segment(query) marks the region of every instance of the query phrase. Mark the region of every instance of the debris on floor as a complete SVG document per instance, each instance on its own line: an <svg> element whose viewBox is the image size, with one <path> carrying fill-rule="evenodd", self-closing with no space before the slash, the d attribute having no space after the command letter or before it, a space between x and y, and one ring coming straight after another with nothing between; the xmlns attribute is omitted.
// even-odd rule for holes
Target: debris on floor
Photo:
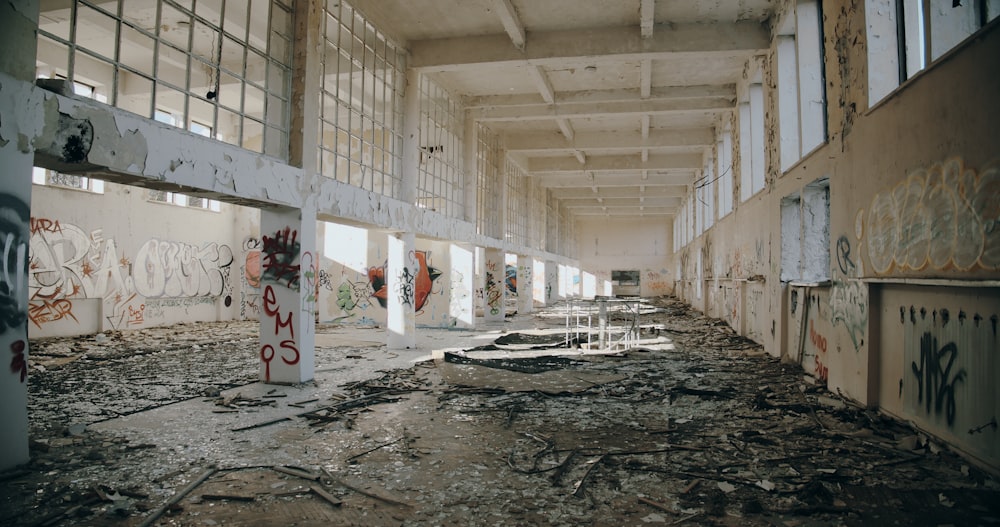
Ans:
<svg viewBox="0 0 1000 527"><path fill-rule="evenodd" d="M351 345L335 346L336 339L317 334L317 380L302 385L278 387L256 383L256 323L242 322L182 326L105 335L98 347L94 337L32 341L32 375L29 381L32 462L0 476L0 525L122 525L636 525L987 525L1000 523L1000 486L994 478L919 431L827 391L795 365L782 364L717 320L710 319L667 297L643 305L643 331L631 349L597 354L560 334L559 307L512 318L535 328L492 333L490 344L424 354L403 355L366 344L374 330L351 337L351 328L325 328Z"/></svg>

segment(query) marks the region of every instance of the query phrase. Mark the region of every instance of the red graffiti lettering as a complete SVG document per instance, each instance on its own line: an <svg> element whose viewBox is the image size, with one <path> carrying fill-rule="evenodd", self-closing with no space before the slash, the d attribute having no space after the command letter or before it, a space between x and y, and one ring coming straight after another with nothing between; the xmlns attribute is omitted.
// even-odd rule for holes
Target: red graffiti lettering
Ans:
<svg viewBox="0 0 1000 527"><path fill-rule="evenodd" d="M132 325L136 325L140 324L144 322L144 314L145 304L141 304L137 309L132 306L128 306L128 324Z"/></svg>
<svg viewBox="0 0 1000 527"><path fill-rule="evenodd" d="M286 358L284 354L282 354L282 360L285 364L289 365L293 365L298 363L300 359L299 351L296 344L294 340L283 340L280 345L284 350L289 350L292 354L292 358Z"/></svg>
<svg viewBox="0 0 1000 527"><path fill-rule="evenodd" d="M266 316L275 318L275 335L279 335L281 327L288 327L291 336L294 338L294 330L291 311L289 311L287 316L283 321L280 316L275 292L272 286L268 285L265 289L263 306Z"/></svg>
<svg viewBox="0 0 1000 527"><path fill-rule="evenodd" d="M266 344L261 347L260 354L261 359L265 366L265 382L270 382L270 364L274 357L275 353L273 346Z"/></svg>
<svg viewBox="0 0 1000 527"><path fill-rule="evenodd" d="M73 314L73 304L71 300L66 299L52 300L33 300L29 307L29 318L39 329L45 323L60 320L67 317L79 322Z"/></svg>
<svg viewBox="0 0 1000 527"><path fill-rule="evenodd" d="M827 340L824 336L819 333L815 331L812 320L810 320L810 340L812 343L820 352L825 353L827 352Z"/></svg>
<svg viewBox="0 0 1000 527"><path fill-rule="evenodd" d="M30 217L30 233L33 235L39 232L61 233L62 231L59 221L43 218Z"/></svg>

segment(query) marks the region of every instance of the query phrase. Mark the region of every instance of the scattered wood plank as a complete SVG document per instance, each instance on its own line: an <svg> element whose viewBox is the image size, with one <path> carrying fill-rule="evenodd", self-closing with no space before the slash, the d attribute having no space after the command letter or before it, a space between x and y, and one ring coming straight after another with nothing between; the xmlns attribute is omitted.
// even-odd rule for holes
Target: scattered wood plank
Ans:
<svg viewBox="0 0 1000 527"><path fill-rule="evenodd" d="M309 490L314 494L318 496L326 501L335 507L339 507L342 505L342 501L332 495L324 490L316 486L311 486Z"/></svg>
<svg viewBox="0 0 1000 527"><path fill-rule="evenodd" d="M174 505L216 473L218 469L214 467L207 470L186 486L176 493L162 505L156 509L142 522L137 527L148 527L157 521L165 512L169 508Z"/></svg>
<svg viewBox="0 0 1000 527"><path fill-rule="evenodd" d="M218 501L229 501L252 502L257 499L253 496L232 495L218 494L202 494L201 497L203 500Z"/></svg>
<svg viewBox="0 0 1000 527"><path fill-rule="evenodd" d="M638 502L645 504L665 512L676 515L678 513L668 506L664 504L642 496L638 496Z"/></svg>
<svg viewBox="0 0 1000 527"><path fill-rule="evenodd" d="M606 455L602 455L587 462L590 465L583 476L574 486L573 496L579 496L584 490L587 479L590 475L601 463L604 459Z"/></svg>
<svg viewBox="0 0 1000 527"><path fill-rule="evenodd" d="M272 469L278 472L312 481L319 481L322 476L303 470L281 466L273 466Z"/></svg>

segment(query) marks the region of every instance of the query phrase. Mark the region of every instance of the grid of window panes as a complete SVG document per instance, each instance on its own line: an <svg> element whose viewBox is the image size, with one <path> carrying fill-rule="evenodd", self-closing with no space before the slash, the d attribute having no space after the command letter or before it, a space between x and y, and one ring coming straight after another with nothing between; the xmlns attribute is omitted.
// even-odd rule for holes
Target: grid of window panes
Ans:
<svg viewBox="0 0 1000 527"><path fill-rule="evenodd" d="M555 197L549 194L546 201L546 212L545 223L546 229L545 248L548 252L557 253L559 252L558 242L560 235L559 229L560 225L559 221L560 203Z"/></svg>
<svg viewBox="0 0 1000 527"><path fill-rule="evenodd" d="M507 213L505 235L506 241L518 245L527 245L527 241L529 214L527 195L527 177L524 171L507 157L504 172L506 184L506 197Z"/></svg>
<svg viewBox="0 0 1000 527"><path fill-rule="evenodd" d="M464 218L464 189L461 162L463 147L463 126L462 107L450 94L426 76L422 76L420 82L420 115L419 138L420 161L418 166L417 205L453 217Z"/></svg>
<svg viewBox="0 0 1000 527"><path fill-rule="evenodd" d="M503 237L500 211L503 202L504 166L504 145L499 135L494 133L486 126L480 123L477 128L477 234L499 239Z"/></svg>
<svg viewBox="0 0 1000 527"><path fill-rule="evenodd" d="M62 77L95 87L92 97L151 119L158 110L178 116L179 126L187 129L195 120L212 128L217 139L283 159L287 157L292 26L291 1L279 0L124 0L97 2L77 0L48 7L44 2L40 15L37 59L41 76Z"/></svg>
<svg viewBox="0 0 1000 527"><path fill-rule="evenodd" d="M324 12L324 49L322 61L319 170L324 176L386 196L397 197L402 163L402 86L405 81L403 51L390 41L358 12L342 0L327 0Z"/></svg>
<svg viewBox="0 0 1000 527"><path fill-rule="evenodd" d="M541 182L538 178L529 178L529 192L528 197L531 213L529 223L530 246L535 249L544 249L546 236L546 224L545 220L547 211L546 190L542 187Z"/></svg>
<svg viewBox="0 0 1000 527"><path fill-rule="evenodd" d="M573 215L567 209L563 208L560 213L560 227L559 254L569 257L576 257L575 223Z"/></svg>

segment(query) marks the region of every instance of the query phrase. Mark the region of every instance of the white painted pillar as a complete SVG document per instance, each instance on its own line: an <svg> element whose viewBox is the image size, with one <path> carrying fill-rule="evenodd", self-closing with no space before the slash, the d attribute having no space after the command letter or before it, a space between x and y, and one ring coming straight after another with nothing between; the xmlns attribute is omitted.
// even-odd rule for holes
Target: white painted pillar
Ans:
<svg viewBox="0 0 1000 527"><path fill-rule="evenodd" d="M533 282L534 275L533 260L530 256L518 255L517 259L516 272L517 289L518 293L517 300L517 312L520 314L525 314L533 312L534 283Z"/></svg>
<svg viewBox="0 0 1000 527"><path fill-rule="evenodd" d="M0 84L0 169L4 181L0 189L0 248L4 255L0 263L0 424L0 471L29 461L27 395L29 345L27 337L28 289L28 263L30 232L31 175L34 155L31 140L36 132L21 128L31 122L30 116L21 115L28 105L16 93L29 86L34 76L38 2L5 2L0 5L0 15L4 28L0 33L0 49L9 50L0 55L0 71L18 80ZM19 137L29 139L20 142Z"/></svg>
<svg viewBox="0 0 1000 527"><path fill-rule="evenodd" d="M488 322L504 321L505 316L504 302L506 293L505 280L505 253L499 249L489 248L485 250L484 291L485 304L484 309L484 319Z"/></svg>
<svg viewBox="0 0 1000 527"><path fill-rule="evenodd" d="M454 243L449 247L451 272L450 287L450 297L449 312L450 316L457 320L457 328L475 329L475 266L474 249Z"/></svg>
<svg viewBox="0 0 1000 527"><path fill-rule="evenodd" d="M555 262L550 261L545 263L545 301L548 306L557 301L562 299L559 279L561 266Z"/></svg>
<svg viewBox="0 0 1000 527"><path fill-rule="evenodd" d="M387 343L388 349L412 349L416 347L415 299L415 278L420 265L416 258L415 234L411 233L397 233L388 237L386 274L387 292L387 324L388 330Z"/></svg>
<svg viewBox="0 0 1000 527"><path fill-rule="evenodd" d="M532 274L533 278L533 290L532 294L534 302L541 306L547 305L548 301L546 293L547 278L546 271L546 263L540 260L532 259L532 264L533 270Z"/></svg>
<svg viewBox="0 0 1000 527"><path fill-rule="evenodd" d="M262 275L261 279L262 307L260 318L260 379L266 383L285 384L302 383L313 379L315 371L315 331L314 316L316 304L318 264L316 249L316 210L304 209L270 208L260 210Z"/></svg>

